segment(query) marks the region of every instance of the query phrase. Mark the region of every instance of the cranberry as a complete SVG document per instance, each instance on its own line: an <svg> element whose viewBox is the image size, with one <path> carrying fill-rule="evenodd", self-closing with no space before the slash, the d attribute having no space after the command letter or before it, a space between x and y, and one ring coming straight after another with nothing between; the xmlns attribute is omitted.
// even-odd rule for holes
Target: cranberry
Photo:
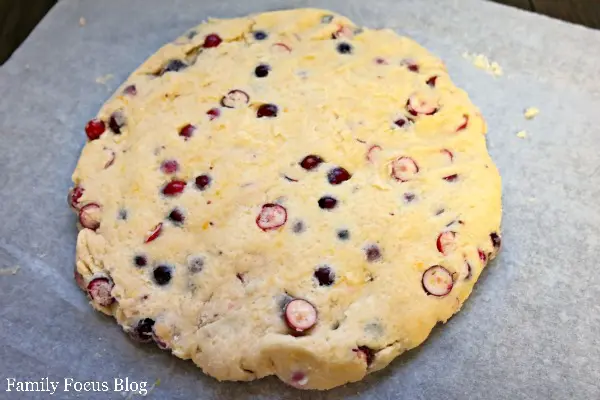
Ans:
<svg viewBox="0 0 600 400"><path fill-rule="evenodd" d="M380 260L381 256L381 252L378 246L374 245L370 245L372 246L368 246L365 250L366 257L368 262L374 262Z"/></svg>
<svg viewBox="0 0 600 400"><path fill-rule="evenodd" d="M154 240L159 236L160 236L162 229L162 222L156 225L153 229L148 232L144 241L146 243L148 243Z"/></svg>
<svg viewBox="0 0 600 400"><path fill-rule="evenodd" d="M165 160L161 165L160 170L166 174L172 174L178 171L179 167L178 161L174 160Z"/></svg>
<svg viewBox="0 0 600 400"><path fill-rule="evenodd" d="M93 301L100 306L107 307L111 305L115 300L112 296L111 292L114 285L111 279L105 276L101 276L91 280L87 286L87 292L92 300Z"/></svg>
<svg viewBox="0 0 600 400"><path fill-rule="evenodd" d="M335 280L335 274L330 267L326 266L321 266L315 270L314 275L315 278L318 282L320 286L329 286L333 284Z"/></svg>
<svg viewBox="0 0 600 400"><path fill-rule="evenodd" d="M487 257L485 253L480 249L478 249L478 255L480 260L485 264L487 261Z"/></svg>
<svg viewBox="0 0 600 400"><path fill-rule="evenodd" d="M419 172L419 168L415 161L411 157L402 156L392 162L392 169L391 176L397 180L401 182L405 182L411 180Z"/></svg>
<svg viewBox="0 0 600 400"><path fill-rule="evenodd" d="M348 240L350 236L350 234L348 230L346 229L342 229L344 230L339 230L337 233L337 237L341 240Z"/></svg>
<svg viewBox="0 0 600 400"><path fill-rule="evenodd" d="M374 162L377 153L382 150L381 146L377 145L372 145L368 150L366 154L366 159L370 162Z"/></svg>
<svg viewBox="0 0 600 400"><path fill-rule="evenodd" d="M419 66L414 60L406 59L401 62L401 66L402 65L406 66L409 71L417 73L420 71Z"/></svg>
<svg viewBox="0 0 600 400"><path fill-rule="evenodd" d="M172 59L167 62L156 75L161 76L166 73L169 72L177 72L188 67L188 65L182 61L178 59Z"/></svg>
<svg viewBox="0 0 600 400"><path fill-rule="evenodd" d="M308 170L312 170L316 168L322 163L325 161L322 158L317 155L306 155L300 163L300 165L303 169Z"/></svg>
<svg viewBox="0 0 600 400"><path fill-rule="evenodd" d="M438 76L431 76L426 82L427 85L431 87L435 87Z"/></svg>
<svg viewBox="0 0 600 400"><path fill-rule="evenodd" d="M189 272L193 274L201 272L204 266L205 262L204 258L200 256L191 256L193 257L189 257L187 261L188 267Z"/></svg>
<svg viewBox="0 0 600 400"><path fill-rule="evenodd" d="M267 117L277 117L278 112L278 108L276 105L272 104L263 104L258 107L257 114L256 114L258 118Z"/></svg>
<svg viewBox="0 0 600 400"><path fill-rule="evenodd" d="M374 62L379 65L387 65L388 63L384 58L378 57L376 58L375 58Z"/></svg>
<svg viewBox="0 0 600 400"><path fill-rule="evenodd" d="M221 44L222 40L219 35L213 33L206 36L203 45L204 48L211 48L219 46Z"/></svg>
<svg viewBox="0 0 600 400"><path fill-rule="evenodd" d="M249 103L250 98L248 94L241 90L235 89L228 92L227 95L223 96L221 100L221 106L228 108L237 108Z"/></svg>
<svg viewBox="0 0 600 400"><path fill-rule="evenodd" d="M126 119L124 114L122 110L117 110L111 114L109 121L109 128L116 134L120 134L121 132L122 127L126 125Z"/></svg>
<svg viewBox="0 0 600 400"><path fill-rule="evenodd" d="M456 132L458 132L467 128L469 121L469 115L465 114L464 116L463 114L463 122L456 130Z"/></svg>
<svg viewBox="0 0 600 400"><path fill-rule="evenodd" d="M194 132L195 132L196 128L195 126L191 124L187 124L181 128L179 132L179 136L184 137L185 141L186 140L193 136Z"/></svg>
<svg viewBox="0 0 600 400"><path fill-rule="evenodd" d="M317 310L311 303L303 299L293 299L286 305L284 311L286 325L296 333L304 333L313 327L317 321Z"/></svg>
<svg viewBox="0 0 600 400"><path fill-rule="evenodd" d="M453 174L448 176L443 177L443 179L449 182L453 182L457 180L458 179L458 175L457 174Z"/></svg>
<svg viewBox="0 0 600 400"><path fill-rule="evenodd" d="M134 262L137 267L145 267L147 264L147 257L143 255L136 255L134 258Z"/></svg>
<svg viewBox="0 0 600 400"><path fill-rule="evenodd" d="M265 64L259 64L255 69L255 73L256 77L262 78L267 76L269 73L271 69L270 66L269 66Z"/></svg>
<svg viewBox="0 0 600 400"><path fill-rule="evenodd" d="M254 39L260 41L266 39L268 35L267 34L267 33L261 30L257 31L254 31L253 34Z"/></svg>
<svg viewBox="0 0 600 400"><path fill-rule="evenodd" d="M501 238L496 232L492 232L490 235L491 240L494 248L495 250L499 250L501 246Z"/></svg>
<svg viewBox="0 0 600 400"><path fill-rule="evenodd" d="M99 205L95 203L90 203L80 208L79 213L79 221L81 225L85 228L90 229L95 231L100 227L101 213L101 209Z"/></svg>
<svg viewBox="0 0 600 400"><path fill-rule="evenodd" d="M79 201L82 196L84 191L83 187L82 187L78 185L74 187L69 191L68 200L68 202L73 209L78 210L79 208Z"/></svg>
<svg viewBox="0 0 600 400"><path fill-rule="evenodd" d="M135 85L129 85L123 89L123 94L131 96L133 96L137 95L137 89Z"/></svg>
<svg viewBox="0 0 600 400"><path fill-rule="evenodd" d="M154 280L158 285L163 286L169 283L172 277L172 272L171 267L164 265L160 265L153 270L153 276Z"/></svg>
<svg viewBox="0 0 600 400"><path fill-rule="evenodd" d="M173 223L176 225L182 225L185 219L185 215L184 214L180 209L176 208L169 213L168 219Z"/></svg>
<svg viewBox="0 0 600 400"><path fill-rule="evenodd" d="M415 116L420 114L425 115L431 115L435 114L438 110L438 106L433 100L420 95L414 94L408 99L407 104L407 109L409 113Z"/></svg>
<svg viewBox="0 0 600 400"><path fill-rule="evenodd" d="M351 174L345 169L341 167L335 167L328 172L327 178L330 184L335 185L341 184L345 181L349 180L351 178Z"/></svg>
<svg viewBox="0 0 600 400"><path fill-rule="evenodd" d="M98 139L105 131L105 122L99 119L95 118L86 123L85 130L87 136L90 141Z"/></svg>
<svg viewBox="0 0 600 400"><path fill-rule="evenodd" d="M453 278L449 271L445 268L439 265L434 265L425 271L422 277L422 287L427 294L439 297L449 294L453 286Z"/></svg>
<svg viewBox="0 0 600 400"><path fill-rule="evenodd" d="M407 119L403 118L400 118L396 120L395 119L394 124L400 128L404 127L407 123L408 122Z"/></svg>
<svg viewBox="0 0 600 400"><path fill-rule="evenodd" d="M453 154L450 150L446 149L444 149L440 150L441 153L447 155L449 158L451 163L452 162L453 162L454 155Z"/></svg>
<svg viewBox="0 0 600 400"><path fill-rule="evenodd" d="M274 52L288 52L288 53L292 51L292 48L289 46L283 43L276 43L272 45L271 48Z"/></svg>
<svg viewBox="0 0 600 400"><path fill-rule="evenodd" d="M162 192L165 196L175 196L183 192L186 186L186 182L185 181L177 180L172 180L163 187Z"/></svg>
<svg viewBox="0 0 600 400"><path fill-rule="evenodd" d="M352 52L352 46L349 44L345 42L344 42L337 44L337 51L341 54L351 54Z"/></svg>
<svg viewBox="0 0 600 400"><path fill-rule="evenodd" d="M134 329L130 332L130 336L134 339L140 342L145 343L150 342L152 339L153 327L155 323L154 319L148 318L144 318L139 321Z"/></svg>
<svg viewBox="0 0 600 400"><path fill-rule="evenodd" d="M285 224L287 220L287 210L283 206L276 204L269 203L262 206L261 212L259 214L256 219L256 224L261 230L266 231L276 229Z"/></svg>
<svg viewBox="0 0 600 400"><path fill-rule="evenodd" d="M356 349L353 349L354 352L356 352L358 357L366 363L367 367L368 367L372 364L375 355L373 350L370 348L366 346L360 346Z"/></svg>
<svg viewBox="0 0 600 400"><path fill-rule="evenodd" d="M211 121L219 117L221 113L219 108L210 108L212 109L208 110L206 114L209 116L209 120L211 120Z"/></svg>
<svg viewBox="0 0 600 400"><path fill-rule="evenodd" d="M300 371L296 371L292 373L291 378L289 384L294 387L297 388L302 388L307 384L309 380L308 376L304 372Z"/></svg>
<svg viewBox="0 0 600 400"><path fill-rule="evenodd" d="M318 200L318 204L321 209L325 209L329 210L335 208L337 204L337 200L334 198L330 196L323 196Z"/></svg>
<svg viewBox="0 0 600 400"><path fill-rule="evenodd" d="M210 185L212 181L212 179L209 175L203 174L195 178L195 183L197 188L202 191L206 190Z"/></svg>
<svg viewBox="0 0 600 400"><path fill-rule="evenodd" d="M456 237L456 233L451 231L447 231L439 234L436 243L437 248L440 253L446 255L452 252L457 249Z"/></svg>

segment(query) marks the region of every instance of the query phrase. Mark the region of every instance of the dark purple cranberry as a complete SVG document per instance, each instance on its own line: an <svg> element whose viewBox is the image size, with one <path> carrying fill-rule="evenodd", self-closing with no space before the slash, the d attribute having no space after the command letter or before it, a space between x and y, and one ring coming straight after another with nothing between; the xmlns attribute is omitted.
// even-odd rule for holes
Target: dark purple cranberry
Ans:
<svg viewBox="0 0 600 400"><path fill-rule="evenodd" d="M320 157L316 155L308 155L300 162L300 166L306 170L311 170L317 168L324 160Z"/></svg>
<svg viewBox="0 0 600 400"><path fill-rule="evenodd" d="M136 255L134 258L134 262L137 267L145 267L147 264L147 260L146 256L140 255Z"/></svg>
<svg viewBox="0 0 600 400"><path fill-rule="evenodd" d="M179 167L179 163L175 160L164 160L160 168L163 173L168 174L172 174L178 171Z"/></svg>
<svg viewBox="0 0 600 400"><path fill-rule="evenodd" d="M364 360L367 366L367 367L371 365L373 361L374 357L374 353L372 349L366 346L360 346L358 347L359 348L352 350L356 352L359 357L360 358Z"/></svg>
<svg viewBox="0 0 600 400"><path fill-rule="evenodd" d="M205 174L204 174L197 177L196 176L195 183L197 188L202 191L206 190L206 188L210 185L212 180L210 176Z"/></svg>
<svg viewBox="0 0 600 400"><path fill-rule="evenodd" d="M319 207L322 209L327 209L327 210L335 208L337 204L337 200L334 198L330 196L322 196L318 201Z"/></svg>
<svg viewBox="0 0 600 400"><path fill-rule="evenodd" d="M490 234L490 236L491 240L495 249L498 250L501 246L501 237L495 232L494 232Z"/></svg>
<svg viewBox="0 0 600 400"><path fill-rule="evenodd" d="M431 87L435 87L438 76L431 76L426 82L427 85Z"/></svg>
<svg viewBox="0 0 600 400"><path fill-rule="evenodd" d="M407 122L407 120L403 118L400 118L395 121L394 122L395 125L401 128L405 126Z"/></svg>
<svg viewBox="0 0 600 400"><path fill-rule="evenodd" d="M333 185L337 185L342 183L350 179L351 175L348 171L341 167L336 167L329 171L327 176L329 183Z"/></svg>
<svg viewBox="0 0 600 400"><path fill-rule="evenodd" d="M263 31L255 31L254 30L253 35L256 41L257 40L263 40L267 38L267 33Z"/></svg>
<svg viewBox="0 0 600 400"><path fill-rule="evenodd" d="M348 240L350 236L350 234L348 230L346 229L342 229L344 230L339 230L337 233L337 237L341 240Z"/></svg>
<svg viewBox="0 0 600 400"><path fill-rule="evenodd" d="M405 202L409 203L413 201L414 201L415 197L416 197L415 194L411 193L405 193L403 197L404 197Z"/></svg>
<svg viewBox="0 0 600 400"><path fill-rule="evenodd" d="M158 75L162 75L168 72L176 72L186 68L188 65L182 61L178 59L173 59L168 61L166 65L162 68Z"/></svg>
<svg viewBox="0 0 600 400"><path fill-rule="evenodd" d="M266 77L269 74L271 67L265 64L259 64L255 69L255 75L260 78Z"/></svg>
<svg viewBox="0 0 600 400"><path fill-rule="evenodd" d="M146 343L152 340L153 327L155 323L154 319L148 318L144 318L139 321L136 326L130 334L132 338L140 342Z"/></svg>
<svg viewBox="0 0 600 400"><path fill-rule="evenodd" d="M368 246L365 250L366 257L368 262L373 262L378 261L381 257L381 252L378 246L374 245L370 245L372 246Z"/></svg>
<svg viewBox="0 0 600 400"><path fill-rule="evenodd" d="M204 48L210 48L219 46L221 44L222 40L219 35L213 33L206 36L203 45Z"/></svg>
<svg viewBox="0 0 600 400"><path fill-rule="evenodd" d="M349 44L345 42L344 42L337 44L337 51L342 54L351 54L352 52L352 46Z"/></svg>
<svg viewBox="0 0 600 400"><path fill-rule="evenodd" d="M318 282L320 286L329 286L333 284L335 280L335 274L331 268L327 266L320 266L315 270L314 275Z"/></svg>
<svg viewBox="0 0 600 400"><path fill-rule="evenodd" d="M186 140L193 136L194 132L196 129L196 127L195 126L191 124L188 124L186 125L180 129L179 134L179 136L186 138L184 139Z"/></svg>
<svg viewBox="0 0 600 400"><path fill-rule="evenodd" d="M272 104L263 104L261 105L260 105L257 111L257 116L258 118L267 117L276 117L278 113L278 108L276 105Z"/></svg>
<svg viewBox="0 0 600 400"><path fill-rule="evenodd" d="M457 180L458 179L458 175L457 174L453 174L448 176L443 177L443 179L449 182L453 182Z"/></svg>
<svg viewBox="0 0 600 400"><path fill-rule="evenodd" d="M111 114L109 121L109 128L116 134L120 134L121 132L121 128L126 125L126 120L123 111L119 110L117 110Z"/></svg>
<svg viewBox="0 0 600 400"><path fill-rule="evenodd" d="M137 95L137 89L135 85L128 85L128 86L124 88L123 93L124 94L128 95L133 96Z"/></svg>
<svg viewBox="0 0 600 400"><path fill-rule="evenodd" d="M180 225L184 223L185 217L184 213L179 209L175 207L170 213L168 217L170 221L176 225Z"/></svg>
<svg viewBox="0 0 600 400"><path fill-rule="evenodd" d="M165 285L169 283L172 277L172 272L170 267L168 266L163 265L156 267L153 272L154 281L159 285L161 286Z"/></svg>

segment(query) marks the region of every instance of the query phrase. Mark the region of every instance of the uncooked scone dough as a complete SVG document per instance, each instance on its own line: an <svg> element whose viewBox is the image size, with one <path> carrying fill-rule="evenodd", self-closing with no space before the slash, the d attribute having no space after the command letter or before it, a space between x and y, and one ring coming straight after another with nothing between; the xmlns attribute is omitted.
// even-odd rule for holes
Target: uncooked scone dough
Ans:
<svg viewBox="0 0 600 400"><path fill-rule="evenodd" d="M74 173L70 202L79 214L76 277L97 309L112 316L136 339L153 341L182 359L192 359L206 373L220 380L251 380L274 374L285 382L299 388L326 389L357 380L388 365L396 356L422 343L439 321L444 322L460 309L486 264L500 248L501 177L486 150L484 120L465 92L453 86L443 63L413 41L391 31L359 28L346 18L324 10L303 9L273 12L230 20L209 20L161 49L136 70L85 128L89 138Z"/></svg>

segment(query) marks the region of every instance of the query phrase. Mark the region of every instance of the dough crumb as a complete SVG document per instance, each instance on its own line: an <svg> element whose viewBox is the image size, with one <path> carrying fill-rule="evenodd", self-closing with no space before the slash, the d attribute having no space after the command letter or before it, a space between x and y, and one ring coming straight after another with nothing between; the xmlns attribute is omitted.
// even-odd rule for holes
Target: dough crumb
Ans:
<svg viewBox="0 0 600 400"><path fill-rule="evenodd" d="M491 60L486 56L482 54L478 54L466 52L463 53L463 57L471 62L474 66L487 72L495 76L502 76L503 72L502 67L496 62Z"/></svg>
<svg viewBox="0 0 600 400"><path fill-rule="evenodd" d="M525 139L527 136L527 132L524 130L521 131L516 134L516 136L522 139Z"/></svg>
<svg viewBox="0 0 600 400"><path fill-rule="evenodd" d="M524 115L526 119L530 120L534 118L538 115L540 111L538 108L534 107L530 107L525 110Z"/></svg>
<svg viewBox="0 0 600 400"><path fill-rule="evenodd" d="M18 271L19 271L21 267L17 265L16 266L8 268L0 268L0 276L16 275Z"/></svg>
<svg viewBox="0 0 600 400"><path fill-rule="evenodd" d="M84 17L80 17L79 21L79 25L82 27L86 25L86 19Z"/></svg>

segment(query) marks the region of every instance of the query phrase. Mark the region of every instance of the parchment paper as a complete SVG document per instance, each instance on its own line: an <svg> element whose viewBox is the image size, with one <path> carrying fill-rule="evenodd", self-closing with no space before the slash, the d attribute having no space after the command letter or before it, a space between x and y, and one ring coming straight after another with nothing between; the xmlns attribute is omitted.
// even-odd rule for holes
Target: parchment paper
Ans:
<svg viewBox="0 0 600 400"><path fill-rule="evenodd" d="M123 399L122 393L27 393L6 392L8 377L34 381L47 377L62 384L65 379L112 382L119 377L137 381L161 382L148 397L158 399L561 399L600 399L600 272L598 261L600 230L600 82L600 33L480 0L302 0L206 1L181 0L61 0L8 62L0 70L0 268L20 267L15 274L0 274L0 399L56 398ZM112 320L93 311L72 279L76 233L75 220L65 201L71 174L86 139L82 128L114 89L150 54L205 18L242 16L247 13L311 5L333 9L369 27L389 27L413 37L444 59L456 83L468 91L489 122L489 148L503 175L504 203L504 247L499 258L488 267L462 311L444 326L436 328L424 345L398 358L391 366L361 382L326 392L302 392L286 387L275 378L249 383L220 383L204 375L189 361L182 361L151 346L134 345ZM461 56L464 51L484 53L501 64L506 74L498 79L475 68ZM521 113L528 106L538 106L542 112L534 121L526 121ZM101 85L95 79L110 74L114 76ZM529 132L524 140L515 135L523 128ZM85 16L86 24L81 28L79 18Z"/></svg>

